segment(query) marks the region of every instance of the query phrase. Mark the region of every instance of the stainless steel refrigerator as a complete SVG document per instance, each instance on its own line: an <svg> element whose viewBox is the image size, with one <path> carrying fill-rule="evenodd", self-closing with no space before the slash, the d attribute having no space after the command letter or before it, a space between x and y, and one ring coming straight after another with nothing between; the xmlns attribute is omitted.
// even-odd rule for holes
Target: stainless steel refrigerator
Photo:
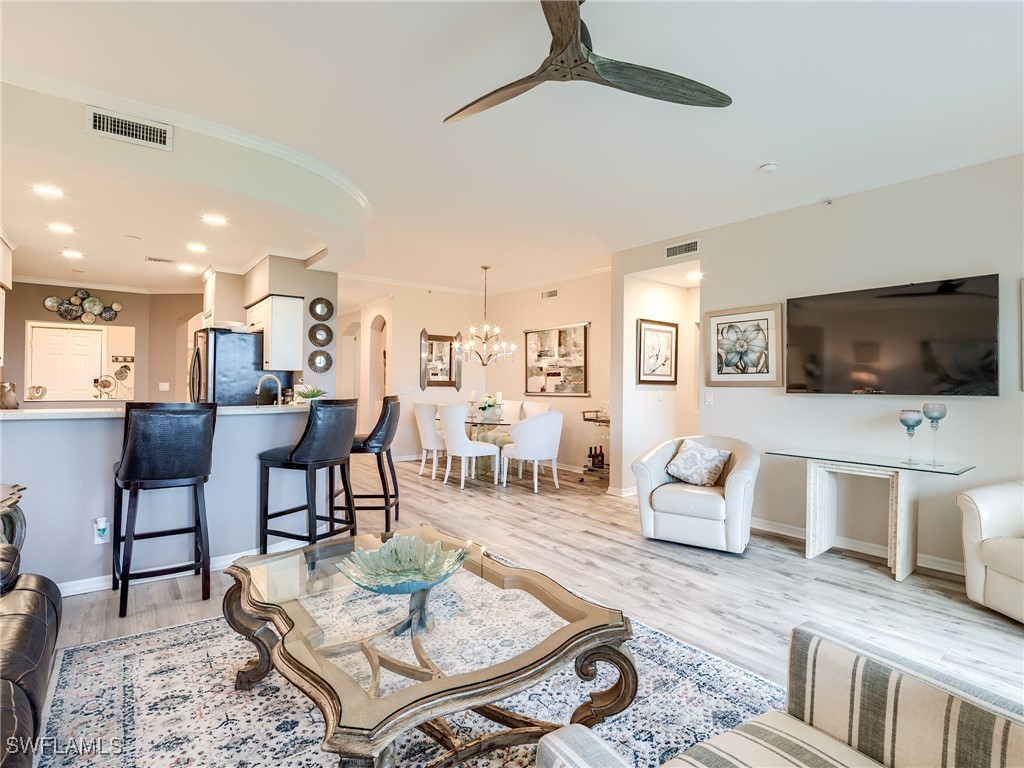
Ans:
<svg viewBox="0 0 1024 768"><path fill-rule="evenodd" d="M191 403L214 402L220 405L238 405L271 404L276 401L276 384L268 379L260 390L258 404L255 395L256 384L260 377L268 373L276 375L282 381L282 388L292 388L293 371L267 371L262 368L263 350L263 333L238 333L225 329L207 328L195 332L195 342L189 372L189 393Z"/></svg>

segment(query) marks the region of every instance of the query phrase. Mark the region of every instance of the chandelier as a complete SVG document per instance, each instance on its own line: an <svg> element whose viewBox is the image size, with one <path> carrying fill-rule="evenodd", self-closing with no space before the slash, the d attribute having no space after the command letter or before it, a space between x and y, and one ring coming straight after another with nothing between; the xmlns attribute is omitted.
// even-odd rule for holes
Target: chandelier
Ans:
<svg viewBox="0 0 1024 768"><path fill-rule="evenodd" d="M491 362L508 359L515 360L516 345L500 338L501 330L499 326L489 324L487 320L487 272L491 266L481 266L484 273L484 301L483 324L481 328L470 326L468 330L468 340L464 342L454 341L455 352L461 355L463 360L477 360L481 365L486 366Z"/></svg>

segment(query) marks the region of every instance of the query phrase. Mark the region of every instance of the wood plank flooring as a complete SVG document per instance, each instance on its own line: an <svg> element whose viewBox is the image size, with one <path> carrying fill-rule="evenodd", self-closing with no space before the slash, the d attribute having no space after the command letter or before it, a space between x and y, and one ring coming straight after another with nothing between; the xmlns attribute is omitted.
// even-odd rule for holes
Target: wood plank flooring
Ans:
<svg viewBox="0 0 1024 768"><path fill-rule="evenodd" d="M614 498L591 476L583 484L568 471L560 475L561 490L555 492L549 474L541 478L541 493L534 496L528 472L504 489L487 480L467 480L466 490L429 479L429 464L423 478L417 475L418 463L398 463L402 515L400 528L425 523L478 542L522 565L542 571L569 588L783 685L786 681L788 634L792 627L810 619L829 624L1018 700L1024 697L1024 626L967 600L962 577L918 570L902 583L893 581L884 562L834 550L808 561L803 556L803 542L755 533L745 554L734 555L644 539L640 534L635 499ZM220 599L232 580L217 572L210 601L200 601L199 578L192 575L131 586L128 618L118 619L116 593L106 591L66 598L59 646L66 647L221 615ZM373 462L356 459L352 472L357 488L371 489L378 483ZM379 514L363 513L360 532L378 531L384 527Z"/></svg>

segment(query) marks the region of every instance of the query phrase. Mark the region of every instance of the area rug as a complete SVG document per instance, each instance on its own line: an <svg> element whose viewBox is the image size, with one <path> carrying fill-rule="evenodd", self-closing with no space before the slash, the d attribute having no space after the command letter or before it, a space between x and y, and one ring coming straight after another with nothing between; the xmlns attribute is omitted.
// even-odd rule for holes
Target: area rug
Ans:
<svg viewBox="0 0 1024 768"><path fill-rule="evenodd" d="M248 692L233 690L235 671L253 655L252 646L221 619L209 620L67 649L60 659L50 709L43 730L41 766L148 768L192 766L253 768L271 765L289 768L338 766L338 758L319 749L325 725L317 707L275 671ZM634 637L629 644L639 676L639 692L632 706L609 722L596 726L594 730L639 768L654 768L689 747L771 709L784 708L784 689L743 669L634 620ZM580 680L570 665L547 680L499 703L503 707L545 720L564 723L590 691L606 688L612 680L610 670L589 683ZM415 729L396 740L398 767L417 768L439 754L439 746ZM533 764L533 747L513 747L464 763L475 768L519 768ZM471 712L448 719L458 736L468 739L497 728ZM497 611L491 616L474 614L479 637L486 636L486 622L534 621L522 609ZM444 613L446 600L432 597L435 612Z"/></svg>

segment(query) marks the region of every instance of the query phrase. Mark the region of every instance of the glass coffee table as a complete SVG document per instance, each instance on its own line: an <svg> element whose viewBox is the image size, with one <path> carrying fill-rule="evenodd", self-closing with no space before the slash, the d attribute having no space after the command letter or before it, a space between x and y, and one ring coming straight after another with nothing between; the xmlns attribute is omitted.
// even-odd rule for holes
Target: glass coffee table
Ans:
<svg viewBox="0 0 1024 768"><path fill-rule="evenodd" d="M624 643L632 636L630 622L621 612L587 602L538 572L507 566L490 557L482 546L423 526L398 532L441 544L444 549L464 548L469 552L461 569L429 592L429 630L409 629L412 608L409 595L381 595L359 588L338 570L337 563L356 548L377 549L393 534L376 534L334 539L283 553L240 558L225 571L236 580L224 597L224 613L229 625L253 644L258 655L237 672L235 689L248 690L275 669L311 699L323 713L327 731L320 748L340 755L340 766L393 767L395 738L415 727L442 745L442 753L428 768L443 768L505 746L531 743L562 725L532 718L498 707L493 704L542 681L571 661L582 680L594 680L600 661L615 668L618 677L608 689L592 693L572 714L571 722L591 726L628 708L637 693L637 673ZM444 718L469 709L503 727L485 736L467 741L460 739Z"/></svg>

